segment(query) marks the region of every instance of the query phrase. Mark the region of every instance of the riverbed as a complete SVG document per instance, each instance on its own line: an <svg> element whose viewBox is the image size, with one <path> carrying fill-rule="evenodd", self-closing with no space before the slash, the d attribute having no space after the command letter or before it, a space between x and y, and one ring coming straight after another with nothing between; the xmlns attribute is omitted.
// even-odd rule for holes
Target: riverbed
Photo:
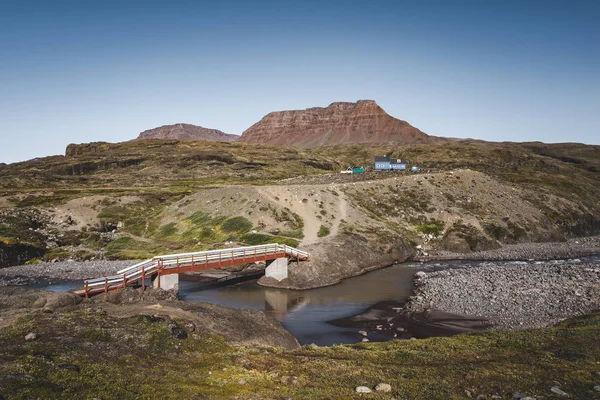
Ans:
<svg viewBox="0 0 600 400"><path fill-rule="evenodd" d="M323 346L361 342L363 337L357 329L337 327L326 322L332 320L359 314L375 304L384 301L404 302L413 295L415 274L420 271L431 272L453 268L467 269L480 267L526 265L556 265L586 263L600 264L600 255L575 259L527 262L521 261L448 261L405 263L378 270L356 277L344 280L339 284L332 286L300 291L266 288L256 284L256 279L225 286L213 286L200 283L194 276L181 276L179 296L182 300L192 302L205 302L238 308L263 310L274 317L303 344L312 343ZM56 291L64 291L81 286L81 281L59 282L40 282L33 287ZM370 334L369 341L389 340L389 336ZM427 333L420 332L416 337L427 337Z"/></svg>

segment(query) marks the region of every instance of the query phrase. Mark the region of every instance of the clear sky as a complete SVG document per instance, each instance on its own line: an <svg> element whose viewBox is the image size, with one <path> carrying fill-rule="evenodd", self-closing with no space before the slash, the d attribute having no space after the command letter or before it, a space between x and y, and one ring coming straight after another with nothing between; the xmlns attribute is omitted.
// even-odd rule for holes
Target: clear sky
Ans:
<svg viewBox="0 0 600 400"><path fill-rule="evenodd" d="M97 141L118 142L134 138L143 130L166 124L185 122L239 134L271 111L325 106L335 101L376 100L390 115L405 120L429 134L499 141L581 142L600 145L600 0L414 0L332 1L322 0L166 1L16 0L0 2L0 162L13 162L53 154L63 154L67 144Z"/></svg>

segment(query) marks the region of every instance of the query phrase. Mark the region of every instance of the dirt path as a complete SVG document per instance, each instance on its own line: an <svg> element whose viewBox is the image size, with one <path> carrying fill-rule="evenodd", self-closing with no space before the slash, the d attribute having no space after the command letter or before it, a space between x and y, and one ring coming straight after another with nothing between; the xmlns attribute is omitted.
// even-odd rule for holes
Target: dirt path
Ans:
<svg viewBox="0 0 600 400"><path fill-rule="evenodd" d="M339 197L339 208L337 216L331 228L331 235L335 235L339 233L339 228L342 220L346 219L348 212L348 204L346 196L343 192ZM334 188L338 189L338 185Z"/></svg>

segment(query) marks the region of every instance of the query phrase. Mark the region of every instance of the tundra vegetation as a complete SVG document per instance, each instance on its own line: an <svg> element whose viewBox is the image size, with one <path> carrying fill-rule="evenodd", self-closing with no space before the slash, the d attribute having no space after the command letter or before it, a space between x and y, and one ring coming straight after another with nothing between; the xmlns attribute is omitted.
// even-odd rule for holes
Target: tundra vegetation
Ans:
<svg viewBox="0 0 600 400"><path fill-rule="evenodd" d="M391 393L372 392L370 398L443 399L460 399L482 395L509 399L515 391L539 398L553 398L552 387L558 387L572 398L597 399L599 347L596 340L600 335L600 316L598 312L566 321L554 327L516 331L493 331L411 341L396 341L325 347L310 345L292 351L270 346L232 346L221 336L191 329L186 319L140 315L119 318L87 308L68 312L48 313L38 311L25 314L11 325L0 330L0 397L17 399L36 398L52 399L57 398L201 398L212 399L241 398L265 399L290 397L312 399L353 397L357 386L373 387L382 381L391 385ZM33 331L34 340L24 340Z"/></svg>

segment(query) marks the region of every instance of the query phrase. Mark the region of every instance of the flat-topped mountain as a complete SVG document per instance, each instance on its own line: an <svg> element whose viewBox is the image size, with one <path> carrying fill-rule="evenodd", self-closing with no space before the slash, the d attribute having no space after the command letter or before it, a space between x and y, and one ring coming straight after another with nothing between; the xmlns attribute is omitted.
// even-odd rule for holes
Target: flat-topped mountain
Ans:
<svg viewBox="0 0 600 400"><path fill-rule="evenodd" d="M181 140L201 140L210 141L231 142L235 141L240 137L237 135L227 134L219 130L206 128L190 124L178 123L179 124L166 125L152 129L150 129L140 133L137 140L146 139L158 139Z"/></svg>
<svg viewBox="0 0 600 400"><path fill-rule="evenodd" d="M313 148L325 145L348 143L381 142L397 142L405 144L421 143L428 142L430 137L405 121L394 118L387 114L374 100L360 100L355 103L349 102L335 102L326 107L316 107L300 110L273 112L268 114L244 132L238 141L246 142L265 143L303 148Z"/></svg>

